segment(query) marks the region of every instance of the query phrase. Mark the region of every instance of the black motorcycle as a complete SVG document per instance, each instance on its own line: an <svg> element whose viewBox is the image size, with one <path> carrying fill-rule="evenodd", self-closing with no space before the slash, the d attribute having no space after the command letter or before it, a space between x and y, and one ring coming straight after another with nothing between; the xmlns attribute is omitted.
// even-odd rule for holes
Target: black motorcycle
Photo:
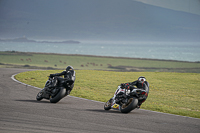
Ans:
<svg viewBox="0 0 200 133"><path fill-rule="evenodd" d="M133 110L138 107L138 101L139 99L143 99L146 93L146 91L142 89L134 89L130 92L131 91L125 88L123 89L120 87L122 86L118 86L119 91L118 92L118 93L115 98L115 100L111 99L106 102L103 109L108 110L112 109L121 111L123 113L128 113L132 111ZM145 87L148 87L146 84Z"/></svg>
<svg viewBox="0 0 200 133"><path fill-rule="evenodd" d="M63 84L67 84L65 80L63 80L59 81L59 84L58 81L58 77L56 76L54 77L49 77L49 78L46 82L45 87L37 94L36 99L39 101L43 99L43 98L46 99L50 100L51 103L56 103L58 102L63 98L69 94L69 92L65 89L67 88L63 87Z"/></svg>

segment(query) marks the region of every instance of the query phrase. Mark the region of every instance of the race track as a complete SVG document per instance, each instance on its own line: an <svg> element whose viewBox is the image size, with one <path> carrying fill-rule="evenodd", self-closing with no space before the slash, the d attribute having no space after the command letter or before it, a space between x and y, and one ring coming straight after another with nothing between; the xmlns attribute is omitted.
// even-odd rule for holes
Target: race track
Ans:
<svg viewBox="0 0 200 133"><path fill-rule="evenodd" d="M68 96L61 100L59 103L55 104L50 103L48 100L36 101L35 97L39 90L33 87L24 85L14 81L11 78L12 75L18 73L26 71L30 71L30 69L22 69L4 68L0 68L1 75L0 76L0 133L53 133L57 132L70 133L100 133L104 132L115 133L152 133L150 132L159 133L200 133L200 119L193 118L160 113L139 109L140 110L135 110L128 114L123 114L117 111L109 110L111 111L105 111L103 108L104 103L81 99L73 97Z"/></svg>

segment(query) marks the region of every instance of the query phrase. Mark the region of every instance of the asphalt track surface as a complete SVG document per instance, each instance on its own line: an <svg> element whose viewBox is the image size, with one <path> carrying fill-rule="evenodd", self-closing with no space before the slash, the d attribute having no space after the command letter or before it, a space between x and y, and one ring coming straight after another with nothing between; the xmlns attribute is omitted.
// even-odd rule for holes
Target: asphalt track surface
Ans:
<svg viewBox="0 0 200 133"><path fill-rule="evenodd" d="M66 133L100 133L104 132L115 133L119 133L123 132L128 133L194 133L200 133L200 119L167 114L155 112L139 109L134 110L127 114L123 114L119 112L114 110L106 111L103 108L104 103L68 96L63 99L59 102L55 104L50 103L48 100L36 101L35 97L39 91L39 90L33 87L24 85L17 82L11 79L11 75L26 71L30 71L30 69L20 69L0 68L0 133L49 133L61 132Z"/></svg>

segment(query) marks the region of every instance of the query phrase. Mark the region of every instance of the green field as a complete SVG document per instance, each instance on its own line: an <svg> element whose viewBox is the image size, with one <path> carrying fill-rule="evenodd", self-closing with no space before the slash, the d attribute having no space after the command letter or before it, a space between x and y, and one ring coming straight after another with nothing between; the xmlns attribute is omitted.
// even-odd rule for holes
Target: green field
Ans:
<svg viewBox="0 0 200 133"><path fill-rule="evenodd" d="M42 88L43 88L49 74L52 73L62 72L62 70L66 68L67 65L72 65L76 71L76 76L77 76L74 88L71 95L84 98L105 102L112 97L117 87L121 83L134 81L140 76L145 76L150 84L150 92L147 101L143 104L141 108L144 109L168 113L199 118L200 118L200 97L199 99L200 89L199 85L200 77L200 62L169 61L165 60L140 59L128 58L104 57L94 56L72 55L56 54L32 53L27 53L11 51L12 52L0 52L0 67L30 68L35 69L43 69L41 70L33 71L21 73L15 76L17 79L25 83Z"/></svg>
<svg viewBox="0 0 200 133"><path fill-rule="evenodd" d="M11 52L0 52L0 67L18 67L42 69L65 69L67 65L72 65L75 69L94 70L109 70L118 71L147 72L145 71L154 72L183 72L196 73L200 73L200 63L196 62L171 61L163 60L138 59L132 58L125 58L107 57L91 56L79 55L75 55L53 54L33 53L29 53L17 52L13 51Z"/></svg>
<svg viewBox="0 0 200 133"><path fill-rule="evenodd" d="M200 78L200 74L194 73L184 73L162 72L119 72L109 71L87 70L76 70L76 79L74 89L70 95L84 98L99 101L105 102L111 98L120 83L129 82L136 80L140 75L145 76L150 84L150 89L149 96L145 103L143 104L141 108L144 109L162 112L180 115L193 117L200 118L200 96L199 98L200 90L199 84ZM21 73L16 75L16 79L28 84L42 88L43 88L49 74L54 73L63 72L60 70L51 70L43 71L40 70L36 71L32 71Z"/></svg>

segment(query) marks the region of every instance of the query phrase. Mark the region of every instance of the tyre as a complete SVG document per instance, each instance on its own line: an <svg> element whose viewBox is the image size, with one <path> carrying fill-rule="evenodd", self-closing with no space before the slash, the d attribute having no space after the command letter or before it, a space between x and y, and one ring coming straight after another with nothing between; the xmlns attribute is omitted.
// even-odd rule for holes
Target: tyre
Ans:
<svg viewBox="0 0 200 133"><path fill-rule="evenodd" d="M60 88L59 92L54 96L55 97L50 96L50 102L52 103L56 103L60 101L64 96L65 98L66 90L65 88Z"/></svg>
<svg viewBox="0 0 200 133"><path fill-rule="evenodd" d="M138 99L134 97L133 97L129 99L127 103L123 104L121 107L121 112L124 113L128 113L137 107L138 101Z"/></svg>
<svg viewBox="0 0 200 133"><path fill-rule="evenodd" d="M39 101L43 99L43 95L44 91L42 90L37 94L36 99L38 101Z"/></svg>
<svg viewBox="0 0 200 133"><path fill-rule="evenodd" d="M104 107L105 110L110 110L111 108L111 104L109 99L105 104Z"/></svg>

